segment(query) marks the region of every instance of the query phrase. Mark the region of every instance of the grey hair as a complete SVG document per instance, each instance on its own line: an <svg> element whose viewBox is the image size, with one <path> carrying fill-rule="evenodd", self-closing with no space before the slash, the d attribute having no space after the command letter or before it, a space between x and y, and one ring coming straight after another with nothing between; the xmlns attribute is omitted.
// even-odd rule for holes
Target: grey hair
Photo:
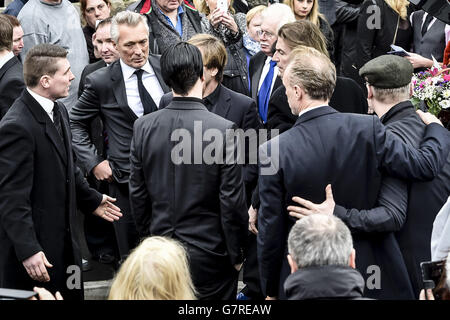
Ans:
<svg viewBox="0 0 450 320"><path fill-rule="evenodd" d="M299 268L303 268L313 266L321 266L330 265L349 266L349 258L353 248L352 236L347 226L337 217L319 214L303 217L293 226L289 234L288 241L288 251Z"/></svg>
<svg viewBox="0 0 450 320"><path fill-rule="evenodd" d="M130 11L121 11L115 15L112 19L111 26L111 38L117 45L119 37L119 25L136 26L140 23L144 24L148 34L149 32L149 28L145 19L144 16L138 13Z"/></svg>
<svg viewBox="0 0 450 320"><path fill-rule="evenodd" d="M389 103L407 100L411 99L410 98L410 88L411 84L407 84L407 85L402 87L396 88L378 88L373 86L372 85L374 98L378 101L385 103Z"/></svg>
<svg viewBox="0 0 450 320"><path fill-rule="evenodd" d="M274 3L262 11L261 16L262 20L265 20L267 18L274 20L278 20L279 21L276 32L276 36L278 34L278 30L285 24L289 23L294 22L296 21L295 16L291 9L288 5L280 3Z"/></svg>
<svg viewBox="0 0 450 320"><path fill-rule="evenodd" d="M288 80L291 87L298 85L302 87L311 99L318 100L330 100L336 85L336 71L334 65L327 56L313 48L299 45L289 54L290 62L284 73Z"/></svg>

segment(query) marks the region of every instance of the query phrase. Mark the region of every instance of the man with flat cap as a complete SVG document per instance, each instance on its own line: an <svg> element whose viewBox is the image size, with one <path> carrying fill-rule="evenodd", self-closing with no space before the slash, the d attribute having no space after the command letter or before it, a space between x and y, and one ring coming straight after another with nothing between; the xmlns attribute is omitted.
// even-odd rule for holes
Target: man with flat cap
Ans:
<svg viewBox="0 0 450 320"><path fill-rule="evenodd" d="M381 122L393 133L399 137L406 143L416 148L420 145L426 127L417 114L410 100L413 88L411 82L413 67L409 61L401 57L390 55L383 55L368 62L360 69L360 75L367 80L368 98L369 105L380 118ZM406 220L403 226L396 234L414 291L417 298L421 288L421 277L420 262L431 260L430 249L431 233L434 219L441 208L445 203L450 193L450 154L445 164L436 178L428 182L404 183L403 188L398 190L399 197L407 201Z"/></svg>
<svg viewBox="0 0 450 320"><path fill-rule="evenodd" d="M382 179L381 186L376 205L373 209L366 210L350 209L344 208L342 203L335 203L331 191L323 204L307 204L309 213L315 212L320 213L333 214L343 220L354 233L372 233L375 247L383 261L388 259L392 270L389 278L382 279L386 288L387 282L395 284L398 288L403 287L401 298L415 299L419 296L421 280L420 262L431 260L429 247L433 222L436 215L450 194L450 157L446 162L435 179L427 182L417 182L413 183L397 179L384 175ZM411 80L414 68L408 60L394 55L383 55L368 62L360 70L360 75L367 81L368 100L369 106L376 114L389 131L393 133L408 145L418 148L422 140L426 126L417 114L409 99L412 91ZM298 208L291 207L294 216L300 217ZM299 203L304 203L300 198ZM402 272L406 267L407 272Z"/></svg>

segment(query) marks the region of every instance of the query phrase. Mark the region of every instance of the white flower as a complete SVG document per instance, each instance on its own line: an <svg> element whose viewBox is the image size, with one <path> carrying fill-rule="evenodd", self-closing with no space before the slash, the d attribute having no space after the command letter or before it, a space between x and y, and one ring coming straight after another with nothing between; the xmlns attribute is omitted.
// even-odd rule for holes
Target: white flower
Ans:
<svg viewBox="0 0 450 320"><path fill-rule="evenodd" d="M443 98L448 99L450 98L450 91L448 88L446 91L445 89L442 93Z"/></svg>
<svg viewBox="0 0 450 320"><path fill-rule="evenodd" d="M439 102L439 105L444 109L446 109L450 108L450 100L443 100Z"/></svg>

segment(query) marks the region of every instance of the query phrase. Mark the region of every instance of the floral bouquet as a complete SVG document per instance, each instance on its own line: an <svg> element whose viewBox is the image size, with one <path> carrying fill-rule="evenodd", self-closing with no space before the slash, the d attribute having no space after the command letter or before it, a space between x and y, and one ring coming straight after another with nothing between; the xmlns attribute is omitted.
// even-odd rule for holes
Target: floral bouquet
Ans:
<svg viewBox="0 0 450 320"><path fill-rule="evenodd" d="M412 79L413 87L413 94L411 100L416 109L424 105L428 111L438 117L445 116L440 112L445 109L445 113L450 112L450 69L447 69L444 65L444 68L433 67L422 72L415 74Z"/></svg>

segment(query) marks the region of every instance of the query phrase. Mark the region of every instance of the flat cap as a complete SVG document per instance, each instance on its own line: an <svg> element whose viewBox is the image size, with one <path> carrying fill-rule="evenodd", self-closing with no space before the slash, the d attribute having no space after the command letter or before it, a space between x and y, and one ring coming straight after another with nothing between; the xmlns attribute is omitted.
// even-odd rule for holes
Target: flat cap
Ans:
<svg viewBox="0 0 450 320"><path fill-rule="evenodd" d="M406 59L402 57L394 55L382 55L367 62L359 71L359 75L367 80L368 83L374 87L386 89L403 87L410 83L414 69L411 63Z"/></svg>

